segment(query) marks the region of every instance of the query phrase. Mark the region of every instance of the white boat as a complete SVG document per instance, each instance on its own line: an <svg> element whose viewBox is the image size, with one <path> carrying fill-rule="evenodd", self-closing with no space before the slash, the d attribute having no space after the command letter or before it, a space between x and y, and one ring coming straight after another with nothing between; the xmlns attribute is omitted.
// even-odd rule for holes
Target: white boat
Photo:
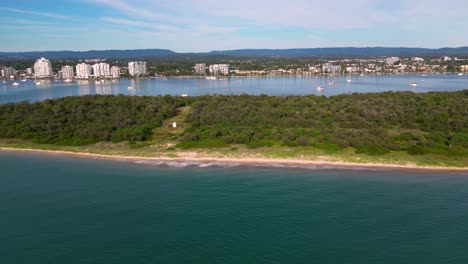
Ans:
<svg viewBox="0 0 468 264"><path fill-rule="evenodd" d="M364 74L360 74L361 77L365 75Z"/></svg>
<svg viewBox="0 0 468 264"><path fill-rule="evenodd" d="M128 89L129 90L133 90L134 88L132 86L128 86L127 90Z"/></svg>
<svg viewBox="0 0 468 264"><path fill-rule="evenodd" d="M329 80L328 85L331 86L335 85L335 82L334 81L330 81Z"/></svg>
<svg viewBox="0 0 468 264"><path fill-rule="evenodd" d="M419 85L415 82L411 83L410 82L410 86L412 87L416 87Z"/></svg>
<svg viewBox="0 0 468 264"><path fill-rule="evenodd" d="M319 86L315 89L317 89L318 92L319 90L319 92L324 90L324 87L323 86Z"/></svg>
<svg viewBox="0 0 468 264"><path fill-rule="evenodd" d="M464 74L463 73L459 73L458 76L463 76Z"/></svg>
<svg viewBox="0 0 468 264"><path fill-rule="evenodd" d="M216 80L218 79L214 76L210 76L205 78L207 79L205 80Z"/></svg>
<svg viewBox="0 0 468 264"><path fill-rule="evenodd" d="M187 93L183 93L182 95L181 93L181 97L188 97L188 94Z"/></svg>
<svg viewBox="0 0 468 264"><path fill-rule="evenodd" d="M25 79L20 80L23 82L24 82L28 81Z"/></svg>
<svg viewBox="0 0 468 264"><path fill-rule="evenodd" d="M3 79L3 83L6 83L5 79L4 81Z"/></svg>
<svg viewBox="0 0 468 264"><path fill-rule="evenodd" d="M66 79L65 78L64 82L68 83L73 81L70 79Z"/></svg>
<svg viewBox="0 0 468 264"><path fill-rule="evenodd" d="M348 79L347 82L350 83L353 81L350 79Z"/></svg>
<svg viewBox="0 0 468 264"><path fill-rule="evenodd" d="M11 85L15 86L19 86L19 83L17 82L15 82Z"/></svg>
<svg viewBox="0 0 468 264"><path fill-rule="evenodd" d="M35 84L37 85L41 85L41 82L40 81L36 81Z"/></svg>

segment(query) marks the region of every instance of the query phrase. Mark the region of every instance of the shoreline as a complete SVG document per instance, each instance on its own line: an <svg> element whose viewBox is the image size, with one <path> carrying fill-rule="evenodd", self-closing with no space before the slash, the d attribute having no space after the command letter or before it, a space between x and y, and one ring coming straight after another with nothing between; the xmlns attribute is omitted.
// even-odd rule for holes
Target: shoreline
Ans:
<svg viewBox="0 0 468 264"><path fill-rule="evenodd" d="M222 164L236 164L248 166L253 166L274 168L281 167L314 167L321 166L341 169L345 168L362 169L404 169L426 171L437 171L468 172L468 167L454 167L432 166L405 165L399 164L373 163L364 163L337 161L329 161L317 159L316 160L298 159L253 158L203 157L158 157L132 156L114 155L67 151L53 150L47 150L28 148L16 148L0 147L0 151L5 152L26 152L44 154L61 154L71 156L98 159L115 160L124 161L159 162L162 164L172 162L176 162L180 163L187 162L197 162L201 164L211 164L215 163Z"/></svg>

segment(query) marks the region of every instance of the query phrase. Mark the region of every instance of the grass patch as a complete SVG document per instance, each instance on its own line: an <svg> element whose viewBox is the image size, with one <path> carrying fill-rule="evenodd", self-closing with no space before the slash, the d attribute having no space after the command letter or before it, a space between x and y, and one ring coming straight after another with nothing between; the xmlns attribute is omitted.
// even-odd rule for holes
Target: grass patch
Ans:
<svg viewBox="0 0 468 264"><path fill-rule="evenodd" d="M219 139L211 140L205 139L207 140L191 141L183 141L179 143L175 146L175 148L182 149L204 149L221 148L225 148L230 146L225 142L224 141Z"/></svg>

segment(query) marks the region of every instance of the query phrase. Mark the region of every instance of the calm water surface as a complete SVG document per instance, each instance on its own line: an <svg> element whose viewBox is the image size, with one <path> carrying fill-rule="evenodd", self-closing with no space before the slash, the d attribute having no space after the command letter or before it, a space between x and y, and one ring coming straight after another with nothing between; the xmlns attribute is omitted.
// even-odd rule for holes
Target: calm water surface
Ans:
<svg viewBox="0 0 468 264"><path fill-rule="evenodd" d="M194 96L209 94L239 94L244 93L256 95L260 94L275 95L305 95L312 94L329 96L338 94L360 92L405 91L423 92L436 91L454 91L468 89L468 75L460 76L453 74L439 75L400 75L338 76L330 77L326 76L310 77L262 77L240 78L226 78L219 80L207 80L203 78L166 78L131 80L122 80L114 82L109 81L99 82L78 80L71 83L65 83L61 81L43 81L39 86L32 81L23 82L19 81L19 86L13 86L11 81L4 83L0 82L0 103L24 101L41 101L46 99L93 94L157 95L163 95L167 94L174 95L188 94ZM418 82L418 87L409 87L412 82ZM317 91L318 85L326 88L322 92ZM329 86L330 81L336 82L334 86ZM349 78L352 82L348 83ZM133 89L129 90L130 85Z"/></svg>
<svg viewBox="0 0 468 264"><path fill-rule="evenodd" d="M368 170L279 169L236 167L231 168L165 167L123 162L9 152L0 152L0 263L265 263L468 263L468 175L463 173Z"/></svg>

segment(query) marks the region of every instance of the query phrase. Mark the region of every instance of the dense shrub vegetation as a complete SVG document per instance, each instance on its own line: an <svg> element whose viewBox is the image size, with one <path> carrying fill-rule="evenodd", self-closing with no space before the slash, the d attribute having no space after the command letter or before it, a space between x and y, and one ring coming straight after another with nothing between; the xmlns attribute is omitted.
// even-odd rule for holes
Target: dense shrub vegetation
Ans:
<svg viewBox="0 0 468 264"><path fill-rule="evenodd" d="M246 144L250 147L255 148L277 144L288 146L313 146L331 151L349 147L355 147L358 153L367 153L373 155L381 155L393 150L404 150L415 155L430 153L466 155L468 144L468 90L458 92L444 92L417 94L408 92L400 93L391 92L374 94L360 94L342 95L330 97L302 96L274 97L266 96L207 96L199 98L193 105L193 110L188 120L194 125L188 132L193 140L221 139L230 144Z"/></svg>
<svg viewBox="0 0 468 264"><path fill-rule="evenodd" d="M49 143L61 145L83 145L101 141L111 141L115 142L126 141L142 141L151 139L153 129L160 126L164 120L177 114L177 109L186 103L180 98L167 96L163 97L144 97L110 96L92 95L94 96L72 97L50 100L37 103L32 103L25 102L0 106L0 137L7 138L14 138L31 139L38 143Z"/></svg>
<svg viewBox="0 0 468 264"><path fill-rule="evenodd" d="M0 106L0 137L30 139L39 143L49 143L63 145L84 145L100 141L144 141L152 138L153 129L161 126L163 121L178 114L178 108L188 105L192 108L187 121L193 125L179 137L179 148L212 148L227 147L234 144L244 144L251 148L257 148L274 146L305 147L309 146L332 152L349 147L355 148L357 153L365 153L371 155L381 155L392 151L406 151L412 155L432 154L466 156L468 148L468 90L456 92L441 92L418 94L407 92L391 92L371 94L354 94L329 97L305 96L252 96L248 95L230 96L217 95L186 98L166 96L160 97L97 96L71 97L35 103L25 102Z"/></svg>

